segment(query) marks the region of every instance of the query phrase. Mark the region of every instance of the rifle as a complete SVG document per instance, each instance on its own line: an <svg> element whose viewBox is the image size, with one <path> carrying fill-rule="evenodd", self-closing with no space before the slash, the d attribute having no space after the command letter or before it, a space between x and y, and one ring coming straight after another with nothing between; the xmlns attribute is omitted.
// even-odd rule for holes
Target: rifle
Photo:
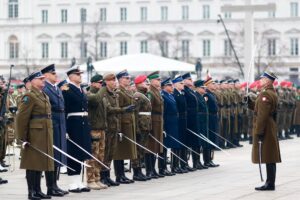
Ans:
<svg viewBox="0 0 300 200"><path fill-rule="evenodd" d="M5 116L7 103L7 98L11 83L12 69L14 66L15 65L11 65L10 68L10 72L9 81L7 86L6 91L5 90L2 98L2 101L0 109L0 127L5 127L5 126L7 122L7 120Z"/></svg>

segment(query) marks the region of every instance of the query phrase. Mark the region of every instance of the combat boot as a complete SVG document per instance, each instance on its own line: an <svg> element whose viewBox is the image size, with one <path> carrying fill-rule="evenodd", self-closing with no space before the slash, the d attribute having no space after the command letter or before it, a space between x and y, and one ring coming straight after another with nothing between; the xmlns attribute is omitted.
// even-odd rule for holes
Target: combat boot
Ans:
<svg viewBox="0 0 300 200"><path fill-rule="evenodd" d="M123 166L124 166L122 161L120 160L114 160L114 165L116 180L117 183L124 184L129 184L130 182L128 180L124 179L123 174L124 173Z"/></svg>
<svg viewBox="0 0 300 200"><path fill-rule="evenodd" d="M120 183L113 181L110 177L110 172L108 169L106 172L106 179L107 183L111 186L119 186L120 184Z"/></svg>

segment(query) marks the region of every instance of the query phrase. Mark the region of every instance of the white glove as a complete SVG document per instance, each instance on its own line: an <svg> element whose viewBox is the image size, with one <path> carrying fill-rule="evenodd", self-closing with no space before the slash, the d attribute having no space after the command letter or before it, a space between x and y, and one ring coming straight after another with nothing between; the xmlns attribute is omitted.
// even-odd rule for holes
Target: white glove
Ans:
<svg viewBox="0 0 300 200"><path fill-rule="evenodd" d="M70 138L67 132L66 134L66 139L69 139Z"/></svg>
<svg viewBox="0 0 300 200"><path fill-rule="evenodd" d="M22 146L23 149L31 143L27 142L24 142L23 141Z"/></svg>

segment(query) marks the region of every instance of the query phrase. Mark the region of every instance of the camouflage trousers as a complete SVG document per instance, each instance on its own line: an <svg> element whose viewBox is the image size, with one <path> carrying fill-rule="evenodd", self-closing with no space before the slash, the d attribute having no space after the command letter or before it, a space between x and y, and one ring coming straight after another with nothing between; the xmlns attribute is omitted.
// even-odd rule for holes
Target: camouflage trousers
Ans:
<svg viewBox="0 0 300 200"><path fill-rule="evenodd" d="M104 164L109 167L110 167L113 159L115 148L116 150L116 142L117 138L116 133L106 133L105 139L105 143L104 158ZM108 170L104 167L102 167L101 171L106 171Z"/></svg>
<svg viewBox="0 0 300 200"><path fill-rule="evenodd" d="M105 132L102 130L93 130L91 131L92 145L92 153L94 157L95 157L102 162L103 162L104 158L105 144ZM101 181L100 180L100 171L102 166L95 160L93 159L91 159L86 162L92 167L88 168L87 169L87 181L88 183Z"/></svg>
<svg viewBox="0 0 300 200"><path fill-rule="evenodd" d="M7 132L5 127L2 127L0 124L0 161L1 163L4 159L6 154L7 142Z"/></svg>
<svg viewBox="0 0 300 200"><path fill-rule="evenodd" d="M131 161L133 169L134 168L140 168L141 166L141 164L144 159L145 154L145 150L139 147L137 147L137 159L135 159ZM136 141L137 143L143 145L141 146L147 147L148 139L148 133L137 133L136 136Z"/></svg>

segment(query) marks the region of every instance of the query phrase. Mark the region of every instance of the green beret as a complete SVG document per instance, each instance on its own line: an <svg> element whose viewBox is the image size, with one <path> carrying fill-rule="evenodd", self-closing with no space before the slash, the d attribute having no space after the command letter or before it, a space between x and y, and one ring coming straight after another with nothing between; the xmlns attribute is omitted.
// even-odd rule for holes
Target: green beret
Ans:
<svg viewBox="0 0 300 200"><path fill-rule="evenodd" d="M90 81L90 82L94 83L92 82L99 82L103 80L103 76L99 74L97 74L93 76Z"/></svg>

